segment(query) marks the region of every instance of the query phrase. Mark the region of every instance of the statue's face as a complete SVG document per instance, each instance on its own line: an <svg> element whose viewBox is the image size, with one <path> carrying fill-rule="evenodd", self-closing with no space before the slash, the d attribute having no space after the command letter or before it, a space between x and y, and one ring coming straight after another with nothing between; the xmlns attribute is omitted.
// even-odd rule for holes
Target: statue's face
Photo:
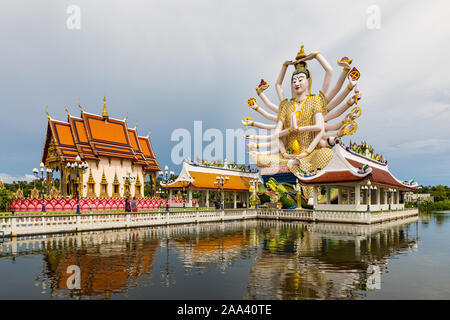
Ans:
<svg viewBox="0 0 450 320"><path fill-rule="evenodd" d="M309 82L305 74L303 73L299 73L301 74L295 74L292 79L292 83L293 91L295 94L300 94L304 92L308 89L309 83Z"/></svg>

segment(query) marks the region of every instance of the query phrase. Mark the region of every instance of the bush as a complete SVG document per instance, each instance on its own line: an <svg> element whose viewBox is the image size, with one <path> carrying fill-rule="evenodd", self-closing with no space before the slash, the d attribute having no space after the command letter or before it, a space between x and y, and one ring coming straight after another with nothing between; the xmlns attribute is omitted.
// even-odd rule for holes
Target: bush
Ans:
<svg viewBox="0 0 450 320"><path fill-rule="evenodd" d="M405 208L417 208L418 206L417 202L407 202L409 201L405 202Z"/></svg>
<svg viewBox="0 0 450 320"><path fill-rule="evenodd" d="M420 202L418 206L420 210L420 211L425 212L435 211L439 211L450 210L450 200L446 200L434 202L428 200L426 201Z"/></svg>

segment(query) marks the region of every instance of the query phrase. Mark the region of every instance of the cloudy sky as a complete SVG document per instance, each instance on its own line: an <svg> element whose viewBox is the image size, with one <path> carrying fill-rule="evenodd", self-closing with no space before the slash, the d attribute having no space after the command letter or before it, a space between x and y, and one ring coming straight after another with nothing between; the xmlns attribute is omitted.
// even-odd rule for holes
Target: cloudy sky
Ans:
<svg viewBox="0 0 450 320"><path fill-rule="evenodd" d="M145 136L150 129L153 147L159 162L177 171L178 167L171 162L171 151L176 142L171 141L171 134L177 127L193 131L193 122L201 119L203 129L216 128L224 132L228 128L241 128L239 120L249 115L256 120L264 120L246 106L246 100L255 94L254 88L262 77L274 85L283 61L294 58L302 41L307 52L320 51L335 68L335 79L339 72L335 61L344 56L352 57L361 74L359 86L364 98L360 103L363 112L358 121L359 127L352 140L365 140L388 159L391 171L400 179L414 179L423 185L450 184L450 132L448 128L450 117L450 65L448 61L450 26L448 1L300 1L228 1L70 0L1 0L0 5L0 36L2 40L0 76L0 179L7 181L30 176L32 168L39 166L47 122L44 107L56 119L65 120L64 104L75 115L79 115L77 104L78 98L87 112L101 113L103 95L106 99L110 117L122 118L129 113L128 123L132 127L139 120L138 132ZM73 4L80 8L80 29L69 29L67 8ZM324 73L316 62L311 62L314 92L320 88ZM374 17L373 5L379 9L380 28L367 28ZM270 100L277 102L273 86L267 90Z"/></svg>

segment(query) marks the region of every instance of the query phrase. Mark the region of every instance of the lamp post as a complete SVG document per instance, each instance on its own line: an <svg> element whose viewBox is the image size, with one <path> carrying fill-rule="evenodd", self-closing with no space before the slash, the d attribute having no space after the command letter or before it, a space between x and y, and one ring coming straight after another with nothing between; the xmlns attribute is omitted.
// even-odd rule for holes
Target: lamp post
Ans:
<svg viewBox="0 0 450 320"><path fill-rule="evenodd" d="M44 171L48 172L46 173L50 173L53 171L49 168L45 169L43 168L45 167L43 162L41 162L40 165L40 171L36 168L35 168L32 170L34 174L37 179L41 180L42 199L42 212L45 213L45 203L44 186L44 182L45 180L44 175ZM39 178L39 171L41 175Z"/></svg>
<svg viewBox="0 0 450 320"><path fill-rule="evenodd" d="M169 197L168 186L169 180L172 175L174 175L174 172L172 171L169 172L169 169L167 165L166 164L164 171L159 171L159 173L158 173L161 177L166 188L167 196L166 211L169 211Z"/></svg>
<svg viewBox="0 0 450 320"><path fill-rule="evenodd" d="M77 206L76 213L79 214L81 213L79 202L79 193L80 175L80 171L83 171L89 168L87 162L82 162L80 157L78 154L74 162L72 163L68 162L67 165L67 169L76 171L76 194Z"/></svg>
<svg viewBox="0 0 450 320"><path fill-rule="evenodd" d="M131 195L131 184L135 182L136 178L136 177L131 176L131 172L128 171L126 176L124 176L122 177L125 185L126 186L125 191L125 197L127 197Z"/></svg>
<svg viewBox="0 0 450 320"><path fill-rule="evenodd" d="M157 194L157 199L162 199L162 195L164 194L164 190L163 192L159 187L159 189L155 191L156 196ZM161 203L162 202L158 201L158 209L160 209Z"/></svg>
<svg viewBox="0 0 450 320"><path fill-rule="evenodd" d="M388 191L388 197L389 209L388 209L390 212L391 208L391 194L394 190L391 188L389 188Z"/></svg>
<svg viewBox="0 0 450 320"><path fill-rule="evenodd" d="M180 177L176 180L182 183L183 191L183 199L182 197L183 203L183 208L185 208L186 207L185 202L185 188L189 186L193 181L193 180L190 176L186 175L184 175Z"/></svg>
<svg viewBox="0 0 450 320"><path fill-rule="evenodd" d="M371 190L376 190L377 188L376 186L372 186L370 180L368 180L367 183L367 185L360 187L363 189L368 191L368 202L367 211L370 211L371 197Z"/></svg>
<svg viewBox="0 0 450 320"><path fill-rule="evenodd" d="M224 185L229 181L229 177L227 176L217 176L216 178L216 182L214 182L218 187L219 191L221 191L221 208L223 211L224 207Z"/></svg>
<svg viewBox="0 0 450 320"><path fill-rule="evenodd" d="M260 182L260 180L258 179L253 179L251 180L250 181L251 185L252 183L253 189L253 198L255 202L255 209L259 208L258 207L258 201L257 197L256 190L257 187Z"/></svg>

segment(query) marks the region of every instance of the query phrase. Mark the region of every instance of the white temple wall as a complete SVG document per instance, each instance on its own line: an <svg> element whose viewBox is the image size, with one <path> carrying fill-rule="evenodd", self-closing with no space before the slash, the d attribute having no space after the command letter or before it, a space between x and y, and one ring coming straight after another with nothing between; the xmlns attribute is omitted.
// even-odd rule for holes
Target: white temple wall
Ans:
<svg viewBox="0 0 450 320"><path fill-rule="evenodd" d="M87 183L89 178L90 170L91 170L93 178L95 182L94 190L96 197L100 197L101 189L101 184L103 173L104 172L108 183L107 192L109 197L112 197L113 191L113 183L116 172L119 183L119 191L120 197L124 197L125 189L125 183L123 177L131 173L131 176L135 177L139 177L141 184L141 196L143 196L144 180L143 167L139 165L132 166L132 161L128 159L112 158L104 157L100 157L100 161L98 162L94 160L87 160L89 167L83 174L83 183L82 196L86 198L88 191ZM130 184L130 191L131 197L135 197L135 182Z"/></svg>

